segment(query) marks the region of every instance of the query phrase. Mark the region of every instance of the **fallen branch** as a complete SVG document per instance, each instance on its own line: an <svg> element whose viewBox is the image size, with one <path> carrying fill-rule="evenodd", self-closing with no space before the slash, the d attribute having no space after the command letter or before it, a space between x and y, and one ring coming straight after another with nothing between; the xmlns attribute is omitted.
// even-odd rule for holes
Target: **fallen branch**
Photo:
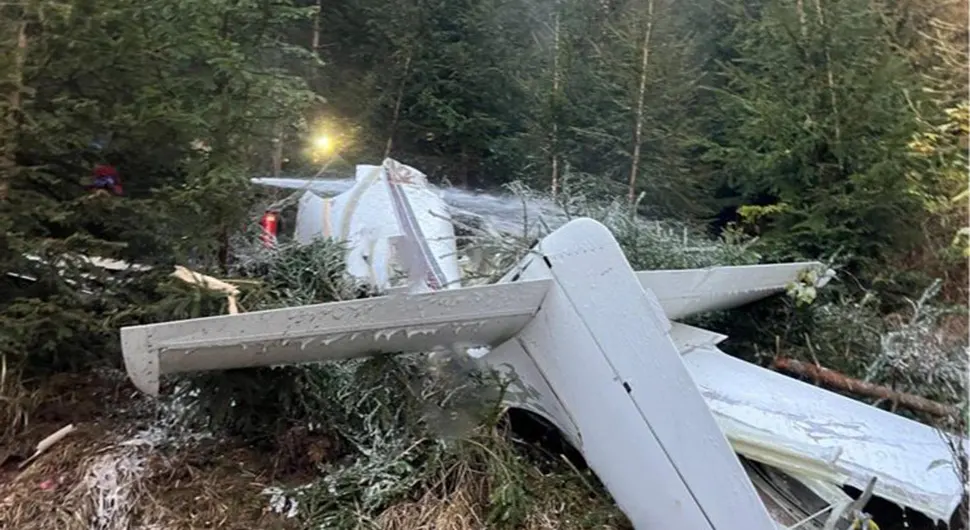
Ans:
<svg viewBox="0 0 970 530"><path fill-rule="evenodd" d="M69 424L42 440L37 444L35 452L18 466L21 471L28 466L40 456L69 434L75 430L74 424Z"/></svg>
<svg viewBox="0 0 970 530"><path fill-rule="evenodd" d="M890 400L911 410L942 417L954 417L959 415L958 408L943 404L915 395L894 390L888 387L858 380L819 365L783 357L778 357L773 360L771 368L775 370L783 371L813 379L817 383L821 383L832 388L854 394L873 398Z"/></svg>
<svg viewBox="0 0 970 530"><path fill-rule="evenodd" d="M238 296L240 292L237 287L216 278L192 271L182 266L175 266L175 272L171 275L190 284L197 285L204 288L226 294L228 301L228 310L230 314L238 314Z"/></svg>

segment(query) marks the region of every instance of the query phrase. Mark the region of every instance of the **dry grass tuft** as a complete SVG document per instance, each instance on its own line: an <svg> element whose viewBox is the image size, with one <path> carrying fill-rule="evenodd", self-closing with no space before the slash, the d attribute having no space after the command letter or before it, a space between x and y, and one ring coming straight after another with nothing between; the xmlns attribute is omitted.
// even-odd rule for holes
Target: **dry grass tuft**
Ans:
<svg viewBox="0 0 970 530"><path fill-rule="evenodd" d="M132 434L146 424L142 400L123 379L91 375L55 376L29 395L29 421L5 432L0 459L0 527L22 530L72 529L94 530L153 529L182 530L210 528L288 530L298 528L294 520L288 520L270 512L263 489L271 483L289 483L307 478L309 462L299 470L291 461L280 462L278 458L228 442L201 441L174 448L156 447ZM19 464L33 452L37 442L71 422L77 428L21 471ZM288 475L276 473L282 464Z"/></svg>
<svg viewBox="0 0 970 530"><path fill-rule="evenodd" d="M90 512L79 491L82 487L89 462L101 451L107 433L102 427L84 424L22 471L18 470L15 459L9 459L0 478L0 519L5 527L26 530L54 528L89 528L87 521Z"/></svg>
<svg viewBox="0 0 970 530"><path fill-rule="evenodd" d="M460 489L447 496L442 496L429 491L419 500L395 504L383 512L377 519L375 526L383 530L465 530L485 528L482 499L476 497L476 493Z"/></svg>
<svg viewBox="0 0 970 530"><path fill-rule="evenodd" d="M153 457L149 465L152 473L143 483L145 512L141 518L143 525L150 528L163 528L167 530L194 530L204 528L216 528L230 530L247 530L253 528L272 530L286 530L298 528L295 520L288 520L270 512L266 496L261 493L270 483L275 483L273 470L266 465L267 456L239 446L228 450L220 444L211 443L177 455Z"/></svg>
<svg viewBox="0 0 970 530"><path fill-rule="evenodd" d="M489 514L493 487L487 475L473 472L465 467L460 473L454 486L445 494L436 488L428 491L418 500L398 503L389 507L374 521L374 527L383 530L478 530L500 526L502 521L489 521ZM517 526L520 530L589 530L593 529L618 530L631 528L630 524L612 503L604 502L603 497L585 488L579 480L564 482L561 475L544 475L536 471L526 478L530 486L536 488L536 496L542 499L539 503L531 503L521 525Z"/></svg>
<svg viewBox="0 0 970 530"><path fill-rule="evenodd" d="M629 522L610 499L593 483L597 480L588 472L582 472L564 462L545 460L543 465L535 466L530 459L522 459L507 439L493 432L467 442L480 452L475 457L473 448L466 458L455 462L441 473L437 481L429 485L418 498L395 503L384 510L372 523L373 528L383 530L481 530L487 528L515 528L521 530L588 530L592 529L617 530L632 528ZM486 455L486 462L479 460Z"/></svg>
<svg viewBox="0 0 970 530"><path fill-rule="evenodd" d="M375 522L375 527L385 530L459 530L481 529L487 527L489 498L489 481L486 475L476 472L463 463L459 463L445 473L434 487L430 488L417 500L396 503L382 512ZM449 488L445 483L451 483Z"/></svg>

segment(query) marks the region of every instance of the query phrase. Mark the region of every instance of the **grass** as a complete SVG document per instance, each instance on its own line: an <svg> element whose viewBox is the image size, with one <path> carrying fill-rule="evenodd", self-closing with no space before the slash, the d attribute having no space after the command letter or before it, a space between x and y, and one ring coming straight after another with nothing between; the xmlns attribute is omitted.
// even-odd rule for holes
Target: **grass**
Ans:
<svg viewBox="0 0 970 530"><path fill-rule="evenodd" d="M271 444L255 447L240 437L190 428L191 416L171 417L175 395L160 403L141 396L120 374L63 376L47 396L34 411L30 429L21 431L4 458L0 483L0 519L7 527L30 530L55 527L68 529L163 528L169 529L236 528L296 529L301 528L626 528L630 527L588 470L581 472L557 456L537 453L534 447L516 441L501 421L491 420L464 422L459 430L416 405L419 397L435 399L428 386L395 410L352 417L348 414L358 401L363 411L375 402L388 403L388 395L407 390L398 385L378 387L378 381L416 368L359 363L356 367L341 365L347 380L326 395L343 394L341 406L348 413L326 432L307 428L292 428L278 434ZM16 469L17 458L29 455L38 441L69 422L79 428L24 470ZM297 502L296 517L287 518L288 505L275 514L266 491L271 486ZM153 434L159 425L168 426L164 437ZM374 387L349 386L369 380ZM480 412L494 414L497 410L486 405ZM468 408L468 401L452 398Z"/></svg>
<svg viewBox="0 0 970 530"><path fill-rule="evenodd" d="M154 422L153 406L118 375L111 377L76 376L64 379L80 391L43 402L36 410L32 427L22 432L8 449L0 470L0 520L5 528L40 530L49 528L114 530L159 528L185 530L204 528L246 529L254 527L284 530L300 528L296 523L268 513L260 484L294 479L276 472L268 456L231 440L205 440L182 443L153 440L144 433ZM36 442L67 423L74 423L78 428L25 469L17 469L17 458L31 453Z"/></svg>

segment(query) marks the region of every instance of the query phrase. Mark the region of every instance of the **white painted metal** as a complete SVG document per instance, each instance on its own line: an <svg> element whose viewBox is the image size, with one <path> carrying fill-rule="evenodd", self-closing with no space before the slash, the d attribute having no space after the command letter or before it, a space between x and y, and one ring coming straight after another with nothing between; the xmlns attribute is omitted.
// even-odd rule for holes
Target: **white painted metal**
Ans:
<svg viewBox="0 0 970 530"><path fill-rule="evenodd" d="M654 292L669 319L676 320L695 314L737 307L771 295L785 291L788 285L797 280L802 272L813 269L822 269L822 264L817 262L794 263L723 267L700 269L641 271L636 273L643 287ZM821 275L820 287L824 286L831 275Z"/></svg>
<svg viewBox="0 0 970 530"><path fill-rule="evenodd" d="M699 328L671 321L670 337L677 349L682 355L699 348L710 348L725 340L727 336Z"/></svg>
<svg viewBox="0 0 970 530"><path fill-rule="evenodd" d="M775 528L680 359L679 351L667 333L672 326L660 312L658 303L643 290L610 232L596 221L581 219L565 225L540 243L541 258L530 257L507 283L417 295L396 295L363 300L127 328L122 330L122 344L129 373L140 389L157 394L160 374L340 359L381 353L500 344L482 359L488 364L515 371L519 384L512 386L517 405L548 417L572 440L637 528L726 529L766 530Z"/></svg>
<svg viewBox="0 0 970 530"><path fill-rule="evenodd" d="M298 179L253 179L254 183L283 187L304 186L305 192L299 200L294 239L303 245L319 237L334 237L348 244L347 269L350 274L380 288L389 288L394 263L413 274L421 281L412 281L413 292L459 287L461 278L457 258L457 251L450 211L438 192L428 184L426 176L418 170L387 158L381 166L357 165L354 185L333 198L321 198L311 191L313 181L302 181Z"/></svg>
<svg viewBox="0 0 970 530"><path fill-rule="evenodd" d="M950 463L953 457L943 435L933 428L734 358L714 349L698 349L684 356L684 362L725 432L739 452L750 458L835 484L845 484L864 489L871 477L876 476L875 495L921 512L935 519L948 521L962 498L963 485Z"/></svg>
<svg viewBox="0 0 970 530"><path fill-rule="evenodd" d="M511 285L492 285L414 295L401 294L366 299L129 327L121 329L121 340L125 364L129 375L138 388L152 396L158 393L160 376L175 373L344 359L385 353L430 351L439 347L497 344L512 336L532 319L549 286L548 280Z"/></svg>
<svg viewBox="0 0 970 530"><path fill-rule="evenodd" d="M556 281L537 315L514 339L533 361L578 430L583 456L637 528L718 529L771 529L775 527L687 371L669 334L671 326L653 296L643 289L608 228L590 219L578 219L570 222L541 241L534 256L504 279L532 280L550 278Z"/></svg>
<svg viewBox="0 0 970 530"><path fill-rule="evenodd" d="M506 389L505 402L507 406L526 410L542 416L556 426L573 447L582 452L584 445L579 429L574 419L567 410L534 360L524 348L520 340L511 339L494 348L478 361L484 366L494 370L509 383Z"/></svg>
<svg viewBox="0 0 970 530"><path fill-rule="evenodd" d="M576 220L553 233L498 285L418 295L404 294L407 288L391 289L392 295L373 299L127 328L121 330L126 366L137 387L151 394L157 393L159 376L180 372L332 360L382 353L497 345L480 361L515 377L507 403L546 416L579 449L638 528L771 528L766 512L721 433L740 454L784 470L818 492L840 484L864 485L871 475L879 477L876 494L944 520L954 511L961 489L945 476L950 456L932 429L723 355L715 347L725 336L668 320L707 311L734 307L782 291L813 263L633 273L607 229L590 220ZM352 247L373 257L373 238L351 241ZM380 233L392 246L405 236ZM456 261L453 255L436 255L443 262Z"/></svg>

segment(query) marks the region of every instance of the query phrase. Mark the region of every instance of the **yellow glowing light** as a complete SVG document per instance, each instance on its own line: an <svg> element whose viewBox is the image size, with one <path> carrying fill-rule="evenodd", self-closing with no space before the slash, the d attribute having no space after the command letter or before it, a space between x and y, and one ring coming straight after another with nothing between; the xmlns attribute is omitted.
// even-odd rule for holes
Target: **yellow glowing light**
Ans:
<svg viewBox="0 0 970 530"><path fill-rule="evenodd" d="M324 151L331 149L333 145L333 141L329 136L323 135L319 135L313 139L313 144L315 148L319 150Z"/></svg>

